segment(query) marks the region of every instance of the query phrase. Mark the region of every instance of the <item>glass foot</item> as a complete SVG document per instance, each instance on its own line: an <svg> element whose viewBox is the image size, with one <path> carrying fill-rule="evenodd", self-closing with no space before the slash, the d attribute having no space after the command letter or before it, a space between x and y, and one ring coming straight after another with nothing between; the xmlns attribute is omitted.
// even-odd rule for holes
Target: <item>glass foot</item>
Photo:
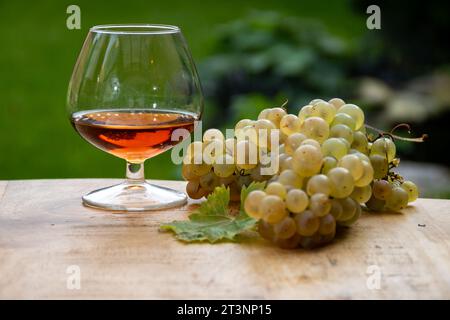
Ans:
<svg viewBox="0 0 450 320"><path fill-rule="evenodd" d="M132 184L125 182L118 185L108 187L93 191L82 197L84 205L98 209L119 211L138 212L163 209L175 207L183 205L187 202L187 198L184 193L167 188L147 183L142 183Z"/></svg>

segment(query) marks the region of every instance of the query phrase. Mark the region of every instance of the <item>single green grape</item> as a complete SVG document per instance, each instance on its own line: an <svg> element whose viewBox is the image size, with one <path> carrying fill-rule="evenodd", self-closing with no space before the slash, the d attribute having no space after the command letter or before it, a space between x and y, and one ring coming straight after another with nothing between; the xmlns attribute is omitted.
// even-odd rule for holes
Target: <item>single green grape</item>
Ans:
<svg viewBox="0 0 450 320"><path fill-rule="evenodd" d="M357 131L353 132L353 141L351 145L351 148L357 150L362 153L364 154L368 154L369 151L368 146L368 140L366 134L360 131Z"/></svg>
<svg viewBox="0 0 450 320"><path fill-rule="evenodd" d="M302 236L311 236L317 232L319 228L320 224L320 222L319 218L315 216L315 215L312 211L308 210L307 210L303 212L295 215L294 219L296 223L297 227L297 232Z"/></svg>
<svg viewBox="0 0 450 320"><path fill-rule="evenodd" d="M329 103L328 103L324 101L317 103L313 105L312 111L312 115L315 116L319 117L323 119L329 124L334 120L334 117L336 113L336 110L334 106Z"/></svg>
<svg viewBox="0 0 450 320"><path fill-rule="evenodd" d="M355 121L355 126L354 130L359 130L364 124L365 117L364 116L364 112L357 106L353 104L346 104L342 106L341 106L338 111L340 113L344 113L350 115Z"/></svg>
<svg viewBox="0 0 450 320"><path fill-rule="evenodd" d="M338 167L342 167L347 169L350 172L354 179L356 181L361 178L364 172L364 167L363 162L360 158L355 155L351 154L348 154L341 158L338 163Z"/></svg>
<svg viewBox="0 0 450 320"><path fill-rule="evenodd" d="M326 235L334 233L336 228L336 221L332 214L328 214L320 218L320 224L318 232L322 235Z"/></svg>
<svg viewBox="0 0 450 320"><path fill-rule="evenodd" d="M396 152L396 147L394 142L389 138L383 138L383 137L374 141L371 147L370 151L370 155L379 155L387 158L388 162L390 162L395 158Z"/></svg>
<svg viewBox="0 0 450 320"><path fill-rule="evenodd" d="M275 235L274 230L274 226L271 224L263 220L260 220L258 223L258 233L265 239L269 241L274 241Z"/></svg>
<svg viewBox="0 0 450 320"><path fill-rule="evenodd" d="M315 174L319 172L321 168L323 158L320 149L310 145L302 145L294 152L293 157L292 164L293 170L301 176L307 177Z"/></svg>
<svg viewBox="0 0 450 320"><path fill-rule="evenodd" d="M347 146L341 139L337 138L329 138L323 142L321 149L324 156L331 156L338 160L340 159L347 154L348 150Z"/></svg>
<svg viewBox="0 0 450 320"><path fill-rule="evenodd" d="M331 169L336 167L338 162L334 157L330 156L327 156L323 158L323 163L321 171L322 174L327 174Z"/></svg>
<svg viewBox="0 0 450 320"><path fill-rule="evenodd" d="M270 182L267 186L265 190L266 193L270 195L275 195L285 200L287 193L285 186L282 183L278 182Z"/></svg>
<svg viewBox="0 0 450 320"><path fill-rule="evenodd" d="M339 225L344 226L349 226L355 223L359 218L361 216L362 210L361 206L358 204L356 204L355 207L355 212L353 216L350 219L339 222Z"/></svg>
<svg viewBox="0 0 450 320"><path fill-rule="evenodd" d="M309 198L308 197L304 191L300 189L292 189L288 191L286 198L286 205L288 210L293 213L300 213L304 211L308 206L309 202Z"/></svg>
<svg viewBox="0 0 450 320"><path fill-rule="evenodd" d="M296 223L294 219L288 216L287 216L273 226L274 234L276 239L286 239L290 238L295 235L297 231L297 227Z"/></svg>
<svg viewBox="0 0 450 320"><path fill-rule="evenodd" d="M312 196L317 193L319 193L324 194L328 196L330 194L331 190L331 184L329 179L326 175L322 174L318 174L311 177L308 181L306 190L307 190L308 195Z"/></svg>
<svg viewBox="0 0 450 320"><path fill-rule="evenodd" d="M302 107L299 112L298 117L301 123L303 123L305 119L306 119L312 116L313 110L313 106L311 105L307 105L303 107Z"/></svg>
<svg viewBox="0 0 450 320"><path fill-rule="evenodd" d="M386 207L391 210L396 211L398 211L404 208L408 205L408 193L401 187L394 187L391 192L389 196L386 200Z"/></svg>
<svg viewBox="0 0 450 320"><path fill-rule="evenodd" d="M334 106L336 111L342 106L345 104L345 101L339 98L333 98L328 101L328 102Z"/></svg>
<svg viewBox="0 0 450 320"><path fill-rule="evenodd" d="M408 202L412 202L415 201L418 197L419 193L418 188L412 181L404 181L401 185L401 186L408 194Z"/></svg>
<svg viewBox="0 0 450 320"><path fill-rule="evenodd" d="M351 128L344 124L338 124L331 127L329 136L331 137L342 138L346 140L347 140L350 145L352 144L354 138L353 136L354 132Z"/></svg>
<svg viewBox="0 0 450 320"><path fill-rule="evenodd" d="M367 186L359 187L355 187L351 195L350 196L351 198L359 203L364 203L368 201L371 198L372 194L372 189L370 185L365 185Z"/></svg>
<svg viewBox="0 0 450 320"><path fill-rule="evenodd" d="M280 124L280 131L288 136L292 134L300 131L301 123L301 122L298 117L292 114L287 114L281 119Z"/></svg>
<svg viewBox="0 0 450 320"><path fill-rule="evenodd" d="M334 126L339 124L343 124L349 127L350 129L355 130L356 124L355 120L349 115L345 113L342 113L338 111L338 112L335 116L333 121L330 126Z"/></svg>
<svg viewBox="0 0 450 320"><path fill-rule="evenodd" d="M325 194L319 193L315 193L317 194L313 194L310 198L309 204L309 208L317 217L321 217L326 215L330 212L331 208L331 199Z"/></svg>
<svg viewBox="0 0 450 320"><path fill-rule="evenodd" d="M280 174L277 179L277 181L286 187L301 188L302 186L303 180L302 182L302 177L300 176L294 171L290 169L284 169Z"/></svg>
<svg viewBox="0 0 450 320"><path fill-rule="evenodd" d="M390 195L392 191L392 184L385 180L374 180L372 187L372 191L373 195L376 199L383 200L385 201Z"/></svg>
<svg viewBox="0 0 450 320"><path fill-rule="evenodd" d="M353 177L350 172L346 169L341 167L337 167L330 170L327 175L330 180L331 184L331 191L330 195L336 198L344 198L349 196L353 192L354 186L354 181Z"/></svg>
<svg viewBox="0 0 450 320"><path fill-rule="evenodd" d="M260 207L262 219L269 223L274 224L280 221L287 216L287 212L285 204L282 198L278 196L274 195L266 195L261 202Z"/></svg>
<svg viewBox="0 0 450 320"><path fill-rule="evenodd" d="M304 120L301 126L300 133L302 133L309 138L314 139L321 143L327 139L329 135L329 126L327 122L323 119L319 117L313 117L308 118Z"/></svg>
<svg viewBox="0 0 450 320"><path fill-rule="evenodd" d="M280 127L280 122L283 117L287 114L285 110L283 108L277 107L270 109L270 110L267 115L267 119L270 121L278 128Z"/></svg>
<svg viewBox="0 0 450 320"><path fill-rule="evenodd" d="M190 198L195 199L199 199L205 196L208 192L207 190L202 188L198 180L191 180L193 181L189 181L186 186L186 192Z"/></svg>
<svg viewBox="0 0 450 320"><path fill-rule="evenodd" d="M358 203L349 197L347 197L342 199L338 199L338 200L342 207L342 212L340 216L337 219L338 222L341 222L349 220L354 216L357 210Z"/></svg>
<svg viewBox="0 0 450 320"><path fill-rule="evenodd" d="M264 191L259 190L255 190L251 192L250 192L247 196L244 203L244 209L247 214L251 217L257 219L261 219L262 215L260 210L260 206L263 199L265 198L266 194Z"/></svg>

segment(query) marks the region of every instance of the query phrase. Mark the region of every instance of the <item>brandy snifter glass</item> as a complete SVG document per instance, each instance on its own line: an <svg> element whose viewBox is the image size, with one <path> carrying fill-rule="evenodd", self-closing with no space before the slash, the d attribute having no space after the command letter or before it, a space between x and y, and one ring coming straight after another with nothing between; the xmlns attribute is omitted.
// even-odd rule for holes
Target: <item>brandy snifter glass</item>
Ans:
<svg viewBox="0 0 450 320"><path fill-rule="evenodd" d="M184 193L146 182L144 176L144 161L169 149L182 140L172 141L172 132L177 129L185 129L188 134L193 131L195 121L202 117L203 99L199 78L187 44L179 28L175 26L163 25L104 25L91 28L84 43L73 71L68 90L67 109L72 125L81 136L95 147L127 161L126 172L126 180L120 184L94 191L82 197L83 203L88 206L103 209L125 211L143 211L161 209L182 205L187 199Z"/></svg>

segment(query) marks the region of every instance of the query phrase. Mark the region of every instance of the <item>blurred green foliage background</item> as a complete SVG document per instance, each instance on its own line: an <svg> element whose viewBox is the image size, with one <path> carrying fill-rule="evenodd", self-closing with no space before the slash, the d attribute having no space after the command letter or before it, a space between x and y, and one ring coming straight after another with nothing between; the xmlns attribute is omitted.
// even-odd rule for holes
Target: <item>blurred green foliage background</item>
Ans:
<svg viewBox="0 0 450 320"><path fill-rule="evenodd" d="M165 1L131 0L124 2L100 0L96 1L0 1L0 179L124 177L123 161L94 148L78 136L69 123L65 103L68 82L78 54L89 27L100 24L121 23L157 23L178 25L182 28L200 72L206 95L205 125L225 128L240 118L255 116L259 109L282 103L288 97L293 112L312 98L340 96L362 104L375 122L383 126L400 121L403 114L412 114L407 107L405 112L391 114L393 109L385 107L394 103L396 110L410 105L409 101L419 102L420 119L410 118L406 120L427 131L440 126L439 122L426 125L430 115L446 113L445 106L450 104L445 93L448 72L446 47L422 63L417 63L426 58L419 49L404 61L405 54L411 47L394 44L404 37L408 40L417 36L432 42L431 46L440 42L448 42L433 31L433 25L426 26L434 36L430 39L427 33L411 35L407 28L393 29L389 21L410 23L415 17L393 5L381 4L384 31L371 31L366 28L366 8L370 3L363 0L301 1L228 0L224 1ZM171 164L169 152L146 162L147 178L180 179L179 168ZM416 155L433 153L441 138L423 148L400 145L400 152L414 160L449 163L439 156L423 157ZM81 30L68 30L66 26L66 7L76 3L81 9ZM435 5L427 18L435 21L438 29L448 28L448 24L440 25L446 18L441 7ZM437 93L430 93L411 79L420 79L433 88L444 87ZM425 11L412 2L413 12ZM447 197L448 189L434 195ZM440 98L430 101L429 96L434 94ZM444 125L442 135L448 135Z"/></svg>

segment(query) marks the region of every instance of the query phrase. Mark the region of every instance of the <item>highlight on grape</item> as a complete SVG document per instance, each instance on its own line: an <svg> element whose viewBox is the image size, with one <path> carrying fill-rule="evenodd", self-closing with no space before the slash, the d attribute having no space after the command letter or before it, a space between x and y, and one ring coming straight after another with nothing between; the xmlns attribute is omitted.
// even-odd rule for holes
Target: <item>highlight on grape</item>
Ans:
<svg viewBox="0 0 450 320"><path fill-rule="evenodd" d="M250 191L243 206L247 215L258 220L258 231L261 236L284 248L312 248L332 241L338 228L350 226L360 217L363 208L370 211L401 210L418 197L418 188L414 183L405 179L393 171L400 161L396 156L395 135L377 130L365 124L365 114L357 105L347 103L338 97L327 101L317 98L301 108L297 114L288 114L283 107L264 109L255 120L241 119L225 137L218 129L208 129L201 138L185 146L182 162L182 175L187 182L186 191L190 198L199 199L213 192L216 187L223 185L229 187L231 200L239 202L241 189L254 181L266 181L265 189ZM375 130L375 134L369 133L369 129ZM263 171L269 167L273 171Z"/></svg>

